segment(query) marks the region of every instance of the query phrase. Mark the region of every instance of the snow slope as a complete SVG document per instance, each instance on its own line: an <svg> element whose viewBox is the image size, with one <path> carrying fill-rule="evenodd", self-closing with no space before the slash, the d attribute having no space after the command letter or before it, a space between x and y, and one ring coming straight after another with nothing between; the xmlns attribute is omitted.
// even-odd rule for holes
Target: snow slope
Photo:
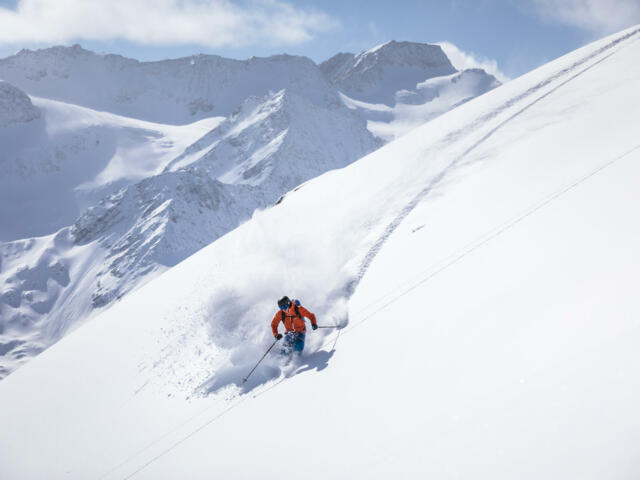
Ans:
<svg viewBox="0 0 640 480"><path fill-rule="evenodd" d="M46 99L34 98L33 102L21 91L12 86L12 92L21 92L25 109L12 108L8 105L0 105L1 114L24 115L30 120L6 124L0 121L0 141L2 145L0 156L0 241L10 241L49 234L74 222L82 211L103 197L151 175L161 172L168 162L183 152L185 148L222 121L222 117L215 117L181 127L144 122ZM10 86L5 81L1 85Z"/></svg>
<svg viewBox="0 0 640 480"><path fill-rule="evenodd" d="M80 328L0 383L0 445L2 478L275 478L298 471L308 478L452 477L457 478L636 478L640 417L637 412L640 327L635 285L640 264L637 179L640 172L640 100L636 86L640 71L640 26L585 47L467 103L344 169L330 172L289 193L278 206L255 214L249 221L132 294L92 322ZM272 356L241 389L240 379L271 342L267 325L277 298L285 292L299 298L326 324L347 324L339 336L324 329L308 334L308 348L299 366L283 370ZM287 453L293 438L301 443L294 456ZM283 236L282 225L296 226Z"/></svg>
<svg viewBox="0 0 640 480"><path fill-rule="evenodd" d="M251 97L244 102L219 126L201 138L167 166L165 171L175 171L186 166L200 168L206 171L210 176L228 184L244 184L262 187L268 197L270 193L274 201L282 194L294 187L329 170L343 167L381 146L381 142L372 136L359 116L344 106L337 92L328 89L323 95L328 101L323 104L314 104L305 97L284 90L262 97ZM262 207L267 205L258 203Z"/></svg>
<svg viewBox="0 0 640 480"><path fill-rule="evenodd" d="M25 93L4 81L0 85L0 145L0 296L0 379L58 339L73 325L91 314L92 310L135 286L135 281L114 291L103 277L105 272L119 271L108 246L75 238L70 224L86 228L90 214L79 214L104 197L161 172L170 161L183 152L186 147L222 121L221 116L205 119L190 125L178 126L155 124L41 98L30 99ZM147 261L129 272L119 283L136 279L153 270ZM219 235L238 224L236 218L216 226ZM110 231L110 240L115 241L117 231ZM245 217L252 212L242 210Z"/></svg>
<svg viewBox="0 0 640 480"><path fill-rule="evenodd" d="M44 117L57 129L41 143L17 142L16 152L7 157L7 165L24 165L22 151L33 151L33 170L19 176L11 170L5 179L6 214L0 218L8 233L50 228L41 233L56 232L40 238L16 240L0 245L0 332L0 345L4 352L0 360L0 378L56 341L73 328L151 278L248 220L255 209L273 204L287 191L325 171L345 166L380 146L361 118L343 105L334 89L327 85L327 91L313 94L328 100L323 104L313 104L311 100L283 90L262 98L248 98L228 119L212 118L187 126L162 126L50 101L39 101L48 108ZM69 149L79 156L62 155L51 170L36 167L51 149L50 144L67 135L88 148ZM104 138L113 130L116 144L101 157L93 152L93 140L84 140L93 131L96 149L104 149ZM59 281L58 272L64 272L63 281ZM13 198L19 201L17 207L9 200Z"/></svg>

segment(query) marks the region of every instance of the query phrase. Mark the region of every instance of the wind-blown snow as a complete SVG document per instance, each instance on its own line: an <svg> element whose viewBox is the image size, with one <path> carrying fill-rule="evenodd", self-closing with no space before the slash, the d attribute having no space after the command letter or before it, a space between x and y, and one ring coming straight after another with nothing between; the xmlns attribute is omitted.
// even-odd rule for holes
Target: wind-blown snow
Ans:
<svg viewBox="0 0 640 480"><path fill-rule="evenodd" d="M154 280L64 339L0 383L2 474L8 478L281 478L283 469L314 478L456 477L461 478L635 478L638 436L638 310L634 277L639 268L638 189L640 102L637 87L640 26L583 48L469 102L341 170L329 172L288 194L278 206L255 213L251 220ZM298 298L326 324L350 325L343 333L309 332L306 355L282 377L278 363L271 358L242 389L241 378L272 342L268 323L283 292ZM310 454L282 457L283 444L307 437Z"/></svg>
<svg viewBox="0 0 640 480"><path fill-rule="evenodd" d="M394 95L398 90L414 88L416 84L430 78L456 73L455 69L442 50L440 46L410 42L401 42L391 41L373 49L357 54L339 54L323 63L320 67L328 78L346 95L371 103L381 103L392 106L395 99Z"/></svg>
<svg viewBox="0 0 640 480"><path fill-rule="evenodd" d="M369 130L383 141L391 141L445 112L500 85L496 78L481 69L471 69L458 72L438 45L391 41L359 54L340 53L319 65L325 75L342 93L344 103L367 120Z"/></svg>
<svg viewBox="0 0 640 480"><path fill-rule="evenodd" d="M343 100L348 107L358 111L362 116L368 120L368 129L377 137L386 141L390 141L398 138L428 121L498 86L499 82L492 76L487 74L483 70L465 70L451 75L433 78L417 84L413 90L400 90L395 93L396 101L393 107L382 104L371 104L343 96Z"/></svg>

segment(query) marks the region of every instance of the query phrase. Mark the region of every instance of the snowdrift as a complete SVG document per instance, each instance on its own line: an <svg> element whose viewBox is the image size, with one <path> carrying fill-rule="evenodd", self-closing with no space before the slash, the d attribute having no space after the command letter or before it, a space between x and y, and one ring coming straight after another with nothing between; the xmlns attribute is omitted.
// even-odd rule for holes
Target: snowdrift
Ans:
<svg viewBox="0 0 640 480"><path fill-rule="evenodd" d="M2 478L277 478L297 472L308 478L454 477L459 478L636 478L640 419L637 411L640 326L635 284L640 263L638 215L640 162L639 26L585 47L467 103L343 169L329 172L288 193L277 207L255 213L252 219L132 294L86 326L80 328L0 383L0 445ZM284 370L273 357L243 386L240 379L272 342L268 324L275 310L275 300L284 293L297 297L326 324L345 325L340 331L310 333L302 363Z"/></svg>

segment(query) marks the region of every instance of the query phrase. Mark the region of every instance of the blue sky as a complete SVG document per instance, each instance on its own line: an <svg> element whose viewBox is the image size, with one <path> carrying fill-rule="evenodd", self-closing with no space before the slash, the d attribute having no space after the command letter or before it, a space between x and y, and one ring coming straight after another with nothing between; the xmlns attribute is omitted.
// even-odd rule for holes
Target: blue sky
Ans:
<svg viewBox="0 0 640 480"><path fill-rule="evenodd" d="M59 44L68 45L78 43L91 50L120 54L142 60L155 60L199 53L212 53L234 58L244 58L282 53L306 55L318 63L341 51L358 52L392 39L422 42L450 42L480 65L492 65L512 78L593 40L640 22L640 0L400 0L390 1L302 0L65 0L0 0L0 56L5 57L23 48L39 48Z"/></svg>

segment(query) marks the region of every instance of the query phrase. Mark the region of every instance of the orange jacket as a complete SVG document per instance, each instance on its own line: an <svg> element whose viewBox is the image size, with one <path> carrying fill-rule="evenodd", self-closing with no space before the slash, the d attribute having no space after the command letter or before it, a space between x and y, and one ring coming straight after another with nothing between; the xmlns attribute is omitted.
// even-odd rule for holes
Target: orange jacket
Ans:
<svg viewBox="0 0 640 480"><path fill-rule="evenodd" d="M298 306L297 308L300 315L296 315L294 303L292 302L291 306L285 311L280 310L275 314L271 324L271 328L275 337L278 333L278 325L282 322L284 317L285 332L289 332L293 331L300 332L306 332L306 326L303 317L309 318L313 326L316 325L316 319L315 315L302 306Z"/></svg>

